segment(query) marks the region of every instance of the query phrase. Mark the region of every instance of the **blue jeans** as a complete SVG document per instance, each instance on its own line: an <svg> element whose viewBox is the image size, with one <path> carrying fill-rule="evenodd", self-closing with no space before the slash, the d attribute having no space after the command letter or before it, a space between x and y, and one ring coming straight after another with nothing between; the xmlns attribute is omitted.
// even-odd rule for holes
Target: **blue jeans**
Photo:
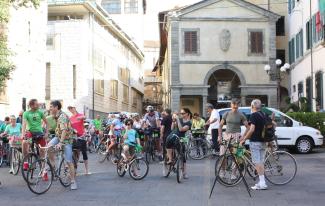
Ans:
<svg viewBox="0 0 325 206"><path fill-rule="evenodd" d="M64 144L64 156L65 160L69 163L73 163L72 150L72 144ZM57 145L60 141L58 137L54 137L48 144L49 146L53 146Z"/></svg>

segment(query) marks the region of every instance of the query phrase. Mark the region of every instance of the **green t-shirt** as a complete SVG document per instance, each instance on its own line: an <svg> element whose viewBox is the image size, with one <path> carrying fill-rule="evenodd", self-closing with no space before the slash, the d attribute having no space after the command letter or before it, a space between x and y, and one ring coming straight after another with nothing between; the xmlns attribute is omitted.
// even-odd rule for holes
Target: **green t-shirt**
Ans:
<svg viewBox="0 0 325 206"><path fill-rule="evenodd" d="M22 127L20 123L16 123L16 126L14 127L13 128L11 124L7 125L6 129L5 130L6 133L10 136L18 136L16 137L20 136L21 132L21 129Z"/></svg>
<svg viewBox="0 0 325 206"><path fill-rule="evenodd" d="M7 126L8 125L4 123L0 125L0 133L6 132L5 131L5 130Z"/></svg>
<svg viewBox="0 0 325 206"><path fill-rule="evenodd" d="M96 129L101 131L102 129L102 120L95 119L94 121L93 119L94 124Z"/></svg>
<svg viewBox="0 0 325 206"><path fill-rule="evenodd" d="M243 123L247 120L245 116L245 115L240 112L235 112L229 111L223 115L223 119L226 123L226 132L229 133L240 133L241 131L241 123Z"/></svg>
<svg viewBox="0 0 325 206"><path fill-rule="evenodd" d="M27 129L28 131L33 132L43 132L42 124L42 120L44 117L44 113L39 110L33 111L30 110L23 113L23 120L26 121Z"/></svg>
<svg viewBox="0 0 325 206"><path fill-rule="evenodd" d="M52 115L50 115L46 117L48 125L49 132L55 132L55 131L57 127L57 125L56 121Z"/></svg>

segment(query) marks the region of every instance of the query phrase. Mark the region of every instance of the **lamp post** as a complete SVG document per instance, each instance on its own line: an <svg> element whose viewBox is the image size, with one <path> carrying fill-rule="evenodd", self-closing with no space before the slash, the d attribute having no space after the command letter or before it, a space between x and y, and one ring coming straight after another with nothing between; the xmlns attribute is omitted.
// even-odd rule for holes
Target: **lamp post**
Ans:
<svg viewBox="0 0 325 206"><path fill-rule="evenodd" d="M266 65L265 64L264 69L269 76L270 74L271 79L276 81L277 83L277 109L280 109L280 97L281 99L280 92L280 85L282 78L283 80L283 75L289 68L290 70L290 64L286 63L282 66L282 61L279 59L278 58L275 62L276 68L274 68L271 72L271 67L270 65Z"/></svg>

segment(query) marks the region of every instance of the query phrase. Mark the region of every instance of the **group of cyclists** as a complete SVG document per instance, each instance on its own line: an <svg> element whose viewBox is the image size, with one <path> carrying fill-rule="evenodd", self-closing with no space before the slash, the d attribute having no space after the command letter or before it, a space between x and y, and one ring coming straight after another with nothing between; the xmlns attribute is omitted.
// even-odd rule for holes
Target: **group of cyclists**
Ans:
<svg viewBox="0 0 325 206"><path fill-rule="evenodd" d="M90 175L87 151L92 143L98 151L100 144L104 145L105 154L114 154L116 163L119 159L125 162L131 161L137 151L147 152L148 142L153 142L152 148L155 156L162 163L166 165L172 165L175 157L174 153L178 148L179 140L187 135L191 131L208 131L204 134L211 134L212 147L215 154L225 152L221 145L223 140L230 141L237 141L243 144L245 140L253 136L253 148L255 152L253 156L253 160L257 165L257 170L260 177L260 182L253 187L253 189L267 189L263 174L263 159L262 155L264 147L260 142L261 130L263 126L263 117L255 115L253 120L255 131L249 126L245 116L238 111L239 100L234 99L231 104L232 110L224 115L221 121L219 112L210 104L206 105L207 111L209 118L205 119L197 113L193 114L188 108L181 109L180 112L173 112L169 109L166 109L160 113L151 106L146 107L146 114L141 118L139 114L129 115L111 113L104 119L98 114L94 120L89 120L82 114L77 111L75 105L70 105L66 108L71 114L69 115L62 111L62 105L60 101L51 101L49 110L47 113L40 110L38 102L35 98L29 101L29 110L24 112L20 112L18 119L14 116L6 117L4 122L0 127L0 133L3 142L7 142L11 145L21 142L21 145L23 157L27 156L30 150L31 140L41 147L49 147L64 148L64 158L68 164L71 183L71 190L77 190L76 175L76 169L73 158L73 149L80 151L83 157L83 161L86 175ZM187 157L183 156L182 175L183 180L189 178L186 165ZM252 109L259 111L261 106L260 101L255 100L252 104ZM240 126L243 123L247 128L243 138L240 134ZM121 156L117 157L116 145L121 145ZM49 159L55 168L55 159L54 154L50 154ZM22 162L22 169L27 170L29 166L29 162ZM45 170L42 175L44 181L47 181L47 171ZM226 133L223 137L223 124L227 123ZM44 156L44 151L40 149L40 157ZM221 179L224 174L220 173ZM12 173L12 167L9 172ZM184 146L181 150L185 150Z"/></svg>

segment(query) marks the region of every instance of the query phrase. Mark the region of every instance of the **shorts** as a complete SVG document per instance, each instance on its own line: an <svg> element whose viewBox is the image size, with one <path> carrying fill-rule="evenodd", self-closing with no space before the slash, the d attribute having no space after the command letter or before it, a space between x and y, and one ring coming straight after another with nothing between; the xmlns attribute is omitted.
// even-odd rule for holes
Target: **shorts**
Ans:
<svg viewBox="0 0 325 206"><path fill-rule="evenodd" d="M80 150L83 156L83 160L85 161L88 160L87 149L87 141L83 139L75 139L77 140L73 141L72 148L75 149Z"/></svg>
<svg viewBox="0 0 325 206"><path fill-rule="evenodd" d="M265 156L265 152L266 144L263 142L250 142L250 149L251 153L252 161L254 164L264 164Z"/></svg>
<svg viewBox="0 0 325 206"><path fill-rule="evenodd" d="M231 140L230 144L240 143L239 142L239 141L241 134L239 133L225 133L225 136L224 134L223 141L224 139L227 143ZM221 145L220 148L220 155L221 155L225 154L227 147L226 149L226 145Z"/></svg>
<svg viewBox="0 0 325 206"><path fill-rule="evenodd" d="M73 163L72 152L72 144L64 144L64 156L65 160L69 163ZM60 141L58 137L54 137L49 143L48 145L50 146L54 146L58 144Z"/></svg>
<svg viewBox="0 0 325 206"><path fill-rule="evenodd" d="M123 150L124 152L128 150L130 156L133 156L135 153L135 146L126 144L123 145Z"/></svg>
<svg viewBox="0 0 325 206"><path fill-rule="evenodd" d="M46 142L45 138L44 137L40 138L38 138L36 139L37 136L42 136L45 134L42 132L29 132L29 130L26 134L26 137L29 138L33 138L33 139L37 145L41 145L41 147L45 147L47 143Z"/></svg>

